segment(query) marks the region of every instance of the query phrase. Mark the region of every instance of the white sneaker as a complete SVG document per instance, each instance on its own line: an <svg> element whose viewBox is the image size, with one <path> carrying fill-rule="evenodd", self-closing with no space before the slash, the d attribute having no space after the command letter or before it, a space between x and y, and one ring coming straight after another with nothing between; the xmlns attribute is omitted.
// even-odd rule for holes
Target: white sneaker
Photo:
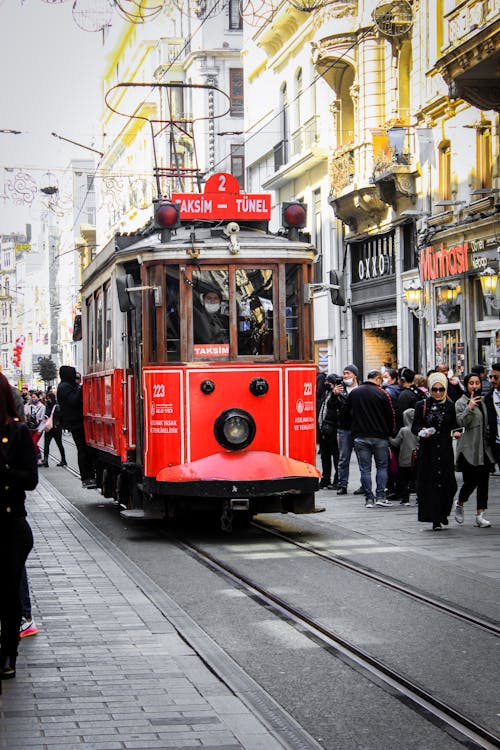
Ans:
<svg viewBox="0 0 500 750"><path fill-rule="evenodd" d="M475 525L481 528L486 528L491 526L490 522L486 520L483 516L483 513L481 513L475 516Z"/></svg>
<svg viewBox="0 0 500 750"><path fill-rule="evenodd" d="M386 507L390 507L394 504L392 502L384 498L380 499L375 500L375 505L378 506Z"/></svg>
<svg viewBox="0 0 500 750"><path fill-rule="evenodd" d="M458 500L455 505L455 519L458 524L462 524L464 521L464 510L463 506L458 503Z"/></svg>

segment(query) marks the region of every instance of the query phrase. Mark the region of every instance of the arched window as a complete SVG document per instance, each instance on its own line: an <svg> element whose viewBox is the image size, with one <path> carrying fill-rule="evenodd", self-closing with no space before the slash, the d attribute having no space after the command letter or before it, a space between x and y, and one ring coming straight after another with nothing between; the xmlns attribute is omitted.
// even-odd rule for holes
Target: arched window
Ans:
<svg viewBox="0 0 500 750"><path fill-rule="evenodd" d="M303 81L302 68L299 68L296 74L295 79L295 91L294 102L295 122L295 126L297 129L300 128L301 122L301 107L303 110L304 104L302 100L303 85Z"/></svg>

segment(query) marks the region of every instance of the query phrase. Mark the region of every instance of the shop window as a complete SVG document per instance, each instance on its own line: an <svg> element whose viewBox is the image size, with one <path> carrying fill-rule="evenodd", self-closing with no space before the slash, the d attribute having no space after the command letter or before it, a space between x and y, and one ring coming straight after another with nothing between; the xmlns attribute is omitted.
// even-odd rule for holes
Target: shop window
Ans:
<svg viewBox="0 0 500 750"><path fill-rule="evenodd" d="M460 334L459 330L442 330L435 333L435 360L436 364L445 364L456 374L463 375L465 368L464 343L460 339Z"/></svg>
<svg viewBox="0 0 500 750"><path fill-rule="evenodd" d="M461 309L462 297L460 284L449 284L447 285L437 286L435 289L436 315L436 324L439 325L455 323L459 323L461 318Z"/></svg>
<svg viewBox="0 0 500 750"><path fill-rule="evenodd" d="M476 310L477 320L484 320L493 319L498 322L500 315L499 307L500 305L500 285L498 285L496 292L496 298L492 300L485 297L482 291L481 284L479 279L475 279L475 288Z"/></svg>
<svg viewBox="0 0 500 750"><path fill-rule="evenodd" d="M439 192L441 200L451 200L451 146L449 141L444 141L439 147Z"/></svg>
<svg viewBox="0 0 500 750"><path fill-rule="evenodd" d="M229 70L230 80L230 115L233 116L242 117L244 110L244 93L243 70L242 68L233 68Z"/></svg>

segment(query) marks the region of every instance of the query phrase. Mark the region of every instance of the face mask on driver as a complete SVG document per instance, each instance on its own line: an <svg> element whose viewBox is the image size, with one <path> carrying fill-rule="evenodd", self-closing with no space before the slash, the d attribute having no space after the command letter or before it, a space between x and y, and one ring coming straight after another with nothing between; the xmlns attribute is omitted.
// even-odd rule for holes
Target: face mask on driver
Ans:
<svg viewBox="0 0 500 750"><path fill-rule="evenodd" d="M205 307L206 311L210 314L213 314L219 311L220 307L220 304L216 303L205 303Z"/></svg>

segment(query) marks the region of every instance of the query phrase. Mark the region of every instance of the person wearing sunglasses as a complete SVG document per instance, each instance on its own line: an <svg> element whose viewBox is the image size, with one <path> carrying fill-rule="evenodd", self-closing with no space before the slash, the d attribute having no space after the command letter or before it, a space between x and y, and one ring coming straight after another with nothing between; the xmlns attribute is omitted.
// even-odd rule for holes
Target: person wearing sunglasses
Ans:
<svg viewBox="0 0 500 750"><path fill-rule="evenodd" d="M464 381L466 392L455 404L458 425L466 429L457 444L456 466L463 474L463 482L455 507L455 519L460 525L464 520L464 504L469 498L476 489L477 508L475 520L475 525L480 528L490 527L490 522L483 516L488 504L488 491L490 470L494 461L493 454L488 438L486 409L481 394L481 380L478 374L471 372L465 376Z"/></svg>
<svg viewBox="0 0 500 750"><path fill-rule="evenodd" d="M492 390L484 397L488 420L488 427L490 446L492 450L495 463L500 467L500 361L495 363L491 367L491 371L489 378L492 385Z"/></svg>
<svg viewBox="0 0 500 750"><path fill-rule="evenodd" d="M420 437L416 484L418 501L418 522L431 522L433 530L437 531L448 525L448 517L451 511L457 488L455 473L452 435L459 438L460 434L457 422L454 403L447 396L447 377L442 373L436 372L429 375L428 382L430 397L416 403L412 432Z"/></svg>

